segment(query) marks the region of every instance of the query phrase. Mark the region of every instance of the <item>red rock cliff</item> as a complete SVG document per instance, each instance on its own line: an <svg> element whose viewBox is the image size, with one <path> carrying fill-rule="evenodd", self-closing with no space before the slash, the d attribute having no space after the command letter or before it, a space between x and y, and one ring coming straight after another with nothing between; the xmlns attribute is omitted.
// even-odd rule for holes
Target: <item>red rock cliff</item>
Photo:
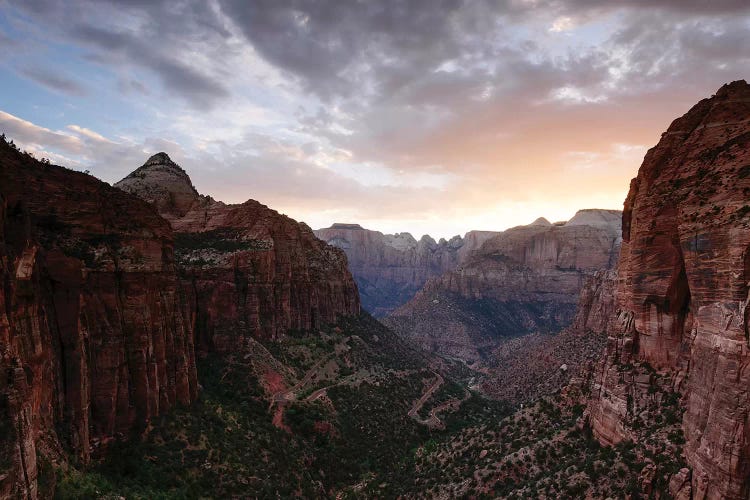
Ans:
<svg viewBox="0 0 750 500"><path fill-rule="evenodd" d="M205 350L230 351L236 344L237 336L247 335L274 338L284 334L290 329L309 329L335 321L340 316L359 314L359 297L355 283L348 269L345 253L317 239L309 227L252 200L241 204L229 205L198 194L186 173L163 153L159 153L115 186L151 202L171 224L175 232L177 258L183 282L194 291L196 316L196 337L198 346Z"/></svg>
<svg viewBox="0 0 750 500"><path fill-rule="evenodd" d="M177 276L170 226L147 204L88 175L44 164L14 150L3 141L0 145L0 373L0 498L48 496L37 489L37 455L55 460L64 450L85 462L96 448L111 437L126 435L178 404L189 404L197 395L191 315Z"/></svg>
<svg viewBox="0 0 750 500"><path fill-rule="evenodd" d="M673 122L658 144L648 152L627 197L623 217L623 238L616 297L618 313L610 319L607 354L590 408L593 431L602 442L611 443L631 437L632 409L646 404L643 393L629 375L630 366L646 363L671 377L684 396L683 428L686 440L685 454L692 471L692 498L750 498L750 334L748 328L748 288L750 276L750 86L742 81L723 86L714 97L701 101L682 117Z"/></svg>

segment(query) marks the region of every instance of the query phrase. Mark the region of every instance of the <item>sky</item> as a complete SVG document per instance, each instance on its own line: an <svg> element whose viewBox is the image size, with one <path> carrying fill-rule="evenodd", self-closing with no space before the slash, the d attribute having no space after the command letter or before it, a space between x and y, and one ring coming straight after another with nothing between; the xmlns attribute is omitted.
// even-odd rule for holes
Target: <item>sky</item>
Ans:
<svg viewBox="0 0 750 500"><path fill-rule="evenodd" d="M0 131L30 152L113 183L127 175L155 152L165 151L188 172L199 192L232 204L253 198L316 229L337 222L355 222L371 229L446 237L472 230L500 230L544 216L552 221L569 219L579 208L620 208L647 148L654 146L671 121L727 82L750 77L750 3L746 0L228 0L0 1Z"/></svg>

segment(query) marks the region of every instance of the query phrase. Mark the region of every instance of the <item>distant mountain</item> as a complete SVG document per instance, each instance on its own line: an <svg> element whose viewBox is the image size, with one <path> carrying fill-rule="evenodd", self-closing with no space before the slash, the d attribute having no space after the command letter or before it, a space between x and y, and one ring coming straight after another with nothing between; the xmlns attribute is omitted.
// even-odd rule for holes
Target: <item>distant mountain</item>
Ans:
<svg viewBox="0 0 750 500"><path fill-rule="evenodd" d="M426 234L418 241L410 233L387 234L365 229L357 224L345 224L337 223L328 228L316 230L315 234L324 241L343 250L347 255L349 266L358 286L363 308L377 317L383 317L412 298L427 280L453 269L485 241L498 233L487 231L471 231L463 237L456 236L447 241L443 239L437 242Z"/></svg>
<svg viewBox="0 0 750 500"><path fill-rule="evenodd" d="M471 362L488 358L492 350L506 338L531 333L557 333L570 324L574 316L579 294L587 279L598 271L613 268L619 252L621 211L589 209L579 211L570 221L553 225L541 218L529 225L511 228L488 239L458 267L428 281L415 297L384 319L385 323L402 335L428 350L463 359Z"/></svg>

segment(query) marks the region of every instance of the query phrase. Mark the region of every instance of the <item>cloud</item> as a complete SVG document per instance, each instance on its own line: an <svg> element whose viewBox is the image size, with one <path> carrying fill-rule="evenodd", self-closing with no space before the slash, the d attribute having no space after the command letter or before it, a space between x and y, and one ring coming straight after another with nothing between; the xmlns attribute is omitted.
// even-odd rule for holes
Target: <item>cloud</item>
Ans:
<svg viewBox="0 0 750 500"><path fill-rule="evenodd" d="M376 95L380 96L396 92L417 73L433 71L441 62L462 56L469 46L479 44L478 34L496 29L497 12L493 12L490 2L479 1L441 0L389 1L372 3L342 2L324 0L316 2L272 1L245 2L238 0L221 0L222 10L266 59L300 80L304 87L329 100L343 97Z"/></svg>
<svg viewBox="0 0 750 500"><path fill-rule="evenodd" d="M215 55L230 52L225 42L229 35L208 3L200 2L143 2L139 1L117 2L78 0L63 3L53 0L35 0L30 2L17 2L18 9L33 17L34 23L49 27L49 36L55 36L64 43L72 43L88 50L85 59L116 71L121 71L124 65L147 70L156 77L168 94L177 95L199 110L210 109L229 96L230 92L224 82L229 76L222 64L222 58ZM42 83L60 90L76 90L62 79L46 73L45 78L35 78ZM147 85L131 78L126 88L130 90L147 91Z"/></svg>
<svg viewBox="0 0 750 500"><path fill-rule="evenodd" d="M93 64L103 72L96 84L111 85L110 94L139 110L129 123L100 125L79 121L60 132L21 131L36 141L74 141L58 152L86 165L107 165L101 175L111 181L124 176L159 146L182 160L204 192L233 201L254 197L303 219L342 217L395 224L401 219L450 232L481 222L487 230L523 222L509 219L522 207L542 206L553 213L534 213L556 220L585 205L619 207L630 177L635 174L644 147L654 144L670 121L726 82L750 75L750 4L745 0L614 0L608 3L595 0L384 0L377 2L342 2L333 0L93 1L35 1L11 4L19 13L16 32L22 32L26 18L54 43L71 47L78 63ZM92 109L105 105L97 92L84 96ZM18 68L45 67L24 61Z"/></svg>
<svg viewBox="0 0 750 500"><path fill-rule="evenodd" d="M555 19L548 31L560 33L561 32L569 31L575 27L575 23L573 19L569 16L562 16Z"/></svg>
<svg viewBox="0 0 750 500"><path fill-rule="evenodd" d="M71 96L81 97L87 95L87 89L80 83L63 75L48 69L35 67L31 67L21 70L22 74L33 81L51 90Z"/></svg>
<svg viewBox="0 0 750 500"><path fill-rule="evenodd" d="M579 11L587 9L605 9L621 8L647 10L653 11L654 9L665 10L673 13L688 14L716 15L741 13L750 11L750 7L745 0L713 0L709 1L701 0L611 0L607 2L602 2L598 0L563 0L551 3L564 11Z"/></svg>
<svg viewBox="0 0 750 500"><path fill-rule="evenodd" d="M90 129L73 124L67 126L67 128L76 134L85 138L93 141L106 143L113 144L113 142L100 134Z"/></svg>
<svg viewBox="0 0 750 500"><path fill-rule="evenodd" d="M160 79L164 87L188 99L198 109L208 109L215 105L220 99L228 96L229 92L221 82L202 71L180 60L178 54L168 54L158 50L138 36L123 32L112 31L89 25L78 25L72 31L73 36L82 42L101 51L94 59L104 64L113 59L120 58L128 62L143 66L153 71Z"/></svg>
<svg viewBox="0 0 750 500"><path fill-rule="evenodd" d="M24 145L49 148L59 150L67 154L75 155L81 153L83 149L82 141L78 138L72 135L61 132L56 132L44 127L42 127L0 110L0 129L9 139L13 139L19 143Z"/></svg>

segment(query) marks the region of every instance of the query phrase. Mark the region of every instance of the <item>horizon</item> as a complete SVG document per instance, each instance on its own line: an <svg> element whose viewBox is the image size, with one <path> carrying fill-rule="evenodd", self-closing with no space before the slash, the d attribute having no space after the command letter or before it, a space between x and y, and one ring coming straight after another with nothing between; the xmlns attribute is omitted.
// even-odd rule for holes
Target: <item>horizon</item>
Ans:
<svg viewBox="0 0 750 500"><path fill-rule="evenodd" d="M580 208L620 209L645 154L671 122L726 83L747 77L750 65L750 6L739 0L713 2L665 0L646 2L621 0L601 6L587 0L480 2L387 2L379 5L232 1L127 3L37 0L33 2L1 1L0 41L7 49L0 58L0 130L24 149L71 169L84 170L111 184L127 176L156 151L165 151L188 173L199 192L231 204L254 199L315 229L348 222L388 234L404 232L446 239L472 230L499 231L544 217L552 222L570 219Z"/></svg>

